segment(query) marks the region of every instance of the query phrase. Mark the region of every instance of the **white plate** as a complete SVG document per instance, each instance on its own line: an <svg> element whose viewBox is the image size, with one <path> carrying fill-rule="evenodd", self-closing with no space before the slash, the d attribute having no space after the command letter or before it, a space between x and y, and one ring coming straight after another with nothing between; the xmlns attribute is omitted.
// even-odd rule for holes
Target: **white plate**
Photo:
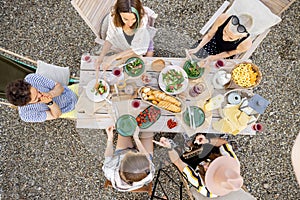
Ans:
<svg viewBox="0 0 300 200"><path fill-rule="evenodd" d="M106 86L107 90L104 94L100 95L99 92L96 96L95 94L96 92L94 91L93 93L92 91L95 85L96 81L96 79L91 80L87 85L86 88L86 92L87 96L91 101L96 102L100 102L107 98L110 89L108 83L107 84L104 80L100 79L97 81L102 81L102 83Z"/></svg>
<svg viewBox="0 0 300 200"><path fill-rule="evenodd" d="M180 94L181 92L185 91L188 86L188 77L186 73L181 67L172 65L164 68L163 69L159 75L159 85L162 90L166 93L171 95ZM168 73L166 72L172 69L175 69L176 71L180 71L182 74L184 78L184 81L181 83L183 84L181 88L180 89L173 92L170 92L166 91L166 85L163 80L163 74Z"/></svg>

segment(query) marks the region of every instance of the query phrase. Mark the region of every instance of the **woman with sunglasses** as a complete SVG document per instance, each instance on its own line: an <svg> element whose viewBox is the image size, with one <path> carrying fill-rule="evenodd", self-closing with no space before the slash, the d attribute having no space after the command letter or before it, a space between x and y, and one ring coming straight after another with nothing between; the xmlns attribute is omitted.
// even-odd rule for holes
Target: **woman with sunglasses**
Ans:
<svg viewBox="0 0 300 200"><path fill-rule="evenodd" d="M103 64L103 69L106 70L110 65L113 61L122 58L137 55L153 56L154 47L153 44L153 38L155 33L152 31L153 29L151 21L151 16L155 14L151 9L147 7L143 7L140 0L117 0L108 19L109 23L105 41L100 55L96 63L95 67L99 70L101 64ZM105 56L112 47L117 54L110 56L107 60L103 60Z"/></svg>
<svg viewBox="0 0 300 200"><path fill-rule="evenodd" d="M205 58L202 62L207 64L212 61L224 58L228 58L246 51L251 47L252 43L249 32L253 25L253 19L249 14L244 14L237 16L233 15L229 16L226 14L221 14L217 19L208 33L204 36L202 40L198 41L188 52L190 54L194 54L200 58Z"/></svg>

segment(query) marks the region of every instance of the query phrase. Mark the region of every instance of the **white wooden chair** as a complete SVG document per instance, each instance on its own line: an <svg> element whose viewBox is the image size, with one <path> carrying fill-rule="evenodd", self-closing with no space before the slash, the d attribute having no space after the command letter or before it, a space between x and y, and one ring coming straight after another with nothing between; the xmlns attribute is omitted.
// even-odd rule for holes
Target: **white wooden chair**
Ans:
<svg viewBox="0 0 300 200"><path fill-rule="evenodd" d="M83 19L91 29L96 36L95 42L101 45L103 45L106 37L106 33L108 28L108 16L112 8L116 1L117 0L72 0L71 3L76 10ZM157 17L157 15L154 11L149 8L144 6L145 12L147 13L148 17L148 23L149 27L150 35L153 38L157 30L154 28L154 24Z"/></svg>
<svg viewBox="0 0 300 200"><path fill-rule="evenodd" d="M218 17L224 12L231 14L248 13L254 17L254 20L260 16L265 22L269 17L271 21L268 21L263 31L252 34L251 36L253 39L253 43L250 49L243 53L235 56L236 59L240 59L245 60L249 59L252 54L259 45L268 34L272 26L280 22L281 21L280 16L295 0L236 0L234 1L225 1L222 5L210 19L203 27L200 31L200 35L205 35ZM257 25L262 29L263 24L257 23L255 26L254 22L254 27ZM238 7L242 4L249 4L249 6ZM264 12L260 12L261 9ZM263 16L267 14L269 16ZM257 21L261 22L259 19Z"/></svg>
<svg viewBox="0 0 300 200"><path fill-rule="evenodd" d="M111 9L115 2L115 0L72 0L71 3L76 10L83 19L91 29L96 36L95 42L104 45L105 35L99 34L100 32L106 34L106 30L102 30L100 29L104 29L108 27L108 22L106 26L101 24L105 24L106 16L110 13Z"/></svg>

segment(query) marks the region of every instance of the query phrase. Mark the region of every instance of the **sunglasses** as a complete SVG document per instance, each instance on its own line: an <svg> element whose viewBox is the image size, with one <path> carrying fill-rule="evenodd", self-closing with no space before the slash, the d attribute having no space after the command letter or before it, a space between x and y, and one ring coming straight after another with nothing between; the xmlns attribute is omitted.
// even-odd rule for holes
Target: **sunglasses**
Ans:
<svg viewBox="0 0 300 200"><path fill-rule="evenodd" d="M247 31L245 27L239 23L239 18L236 16L232 16L232 21L231 19L232 25L237 26L235 25L239 25L237 27L237 31L240 33L247 33Z"/></svg>

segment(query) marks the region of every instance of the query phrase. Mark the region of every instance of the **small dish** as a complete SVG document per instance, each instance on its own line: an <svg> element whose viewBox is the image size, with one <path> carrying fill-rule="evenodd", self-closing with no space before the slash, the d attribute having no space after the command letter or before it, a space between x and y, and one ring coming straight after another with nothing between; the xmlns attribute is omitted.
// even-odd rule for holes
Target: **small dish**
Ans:
<svg viewBox="0 0 300 200"><path fill-rule="evenodd" d="M172 118L167 121L167 126L169 129L173 129L174 128L178 125L178 120L177 122L176 118Z"/></svg>
<svg viewBox="0 0 300 200"><path fill-rule="evenodd" d="M190 109L193 109L194 113L194 115L195 127L199 127L204 123L205 119L205 115L204 111L200 108L196 106L190 106ZM186 110L183 114L183 120L189 127L190 125L190 117L188 109L186 109Z"/></svg>
<svg viewBox="0 0 300 200"><path fill-rule="evenodd" d="M241 95L240 96L237 92L233 92L229 94L227 98L228 103L235 105L239 104L241 101L242 100Z"/></svg>
<svg viewBox="0 0 300 200"><path fill-rule="evenodd" d="M126 114L119 117L116 123L116 129L119 134L126 137L128 136L132 136L134 133L137 126L137 122L135 118L132 115Z"/></svg>
<svg viewBox="0 0 300 200"><path fill-rule="evenodd" d="M187 74L188 76L188 78L192 79L196 79L200 78L203 74L205 70L204 68L200 68L197 63L198 62L187 60L184 65L183 68Z"/></svg>
<svg viewBox="0 0 300 200"><path fill-rule="evenodd" d="M134 77L140 76L144 71L145 69L145 65L142 59L141 59L137 57L131 57L133 58L129 58L125 63L127 64L124 67L125 71L129 76Z"/></svg>

